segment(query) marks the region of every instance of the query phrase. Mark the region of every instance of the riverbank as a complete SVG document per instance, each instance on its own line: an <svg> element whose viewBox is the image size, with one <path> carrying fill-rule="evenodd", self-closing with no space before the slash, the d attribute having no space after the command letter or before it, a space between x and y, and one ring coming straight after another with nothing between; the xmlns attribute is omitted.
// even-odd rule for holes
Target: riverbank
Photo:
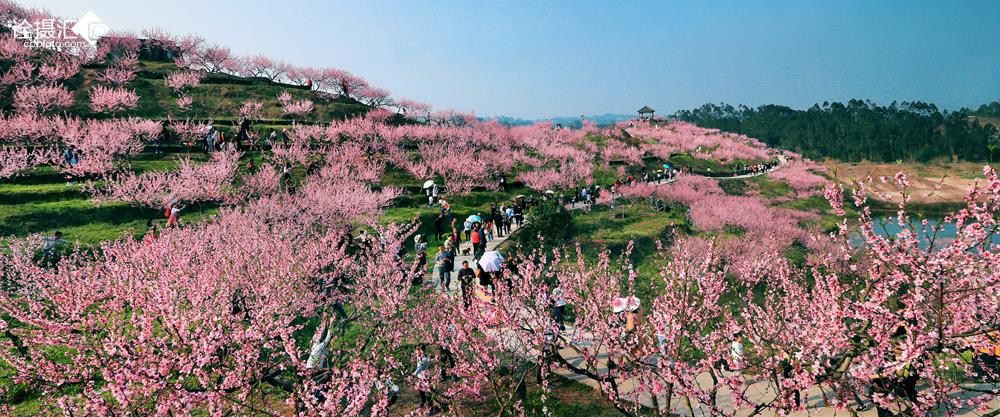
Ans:
<svg viewBox="0 0 1000 417"><path fill-rule="evenodd" d="M831 176L842 183L846 183L871 177L875 180L872 186L873 198L878 201L873 205L873 209L895 211L900 198L898 191L891 181L883 184L878 178L884 176L891 179L899 172L905 173L909 179L911 199L910 207L917 213L938 214L949 212L962 205L968 190L983 179L982 169L985 163L936 161L928 163L873 163L869 162L851 163L836 161L826 161L821 164L828 168Z"/></svg>

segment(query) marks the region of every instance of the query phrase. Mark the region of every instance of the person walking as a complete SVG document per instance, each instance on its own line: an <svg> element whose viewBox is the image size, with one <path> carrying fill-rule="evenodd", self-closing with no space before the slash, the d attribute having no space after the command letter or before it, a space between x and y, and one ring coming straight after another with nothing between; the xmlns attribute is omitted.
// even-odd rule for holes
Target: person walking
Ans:
<svg viewBox="0 0 1000 417"><path fill-rule="evenodd" d="M492 277L490 273L483 270L477 262L475 272L475 276L478 278L479 284L484 290L484 292L488 291L491 295L495 289Z"/></svg>
<svg viewBox="0 0 1000 417"><path fill-rule="evenodd" d="M429 367L430 363L430 359L426 352L427 348L426 344L421 344L414 353L415 363L415 369L412 375L415 380L414 386L419 396L421 409L428 407L428 415L432 415L436 414L436 410L431 393Z"/></svg>
<svg viewBox="0 0 1000 417"><path fill-rule="evenodd" d="M435 259L434 271L438 281L438 287L442 287L443 291L447 292L450 281L450 272L446 278L446 269L445 264L449 261L448 254L446 253L443 244L438 249Z"/></svg>
<svg viewBox="0 0 1000 417"><path fill-rule="evenodd" d="M456 252L459 248L461 243L461 234L457 231L456 226L457 219L452 219L451 226L451 234L450 238L452 241L453 248Z"/></svg>
<svg viewBox="0 0 1000 417"><path fill-rule="evenodd" d="M436 240L440 241L442 237L443 231L443 224L444 220L443 215L444 214L438 213L433 222L433 227Z"/></svg>
<svg viewBox="0 0 1000 417"><path fill-rule="evenodd" d="M481 231L479 223L475 223L471 231L470 240L472 244L473 252L473 257L477 262L481 256L481 249L483 245L483 242L480 231Z"/></svg>
<svg viewBox="0 0 1000 417"><path fill-rule="evenodd" d="M216 135L215 137L215 132L211 126L209 126L208 131L205 137L204 142L204 148L203 153L213 152L214 150Z"/></svg>
<svg viewBox="0 0 1000 417"><path fill-rule="evenodd" d="M475 257L477 262L482 257L486 250L487 244L487 236L484 228L481 224L477 224L476 230L473 232L479 235L479 247Z"/></svg>
<svg viewBox="0 0 1000 417"><path fill-rule="evenodd" d="M473 225L473 222L469 219L468 218L464 221L463 225L463 229L465 234L465 240L468 241L471 239L471 233Z"/></svg>
<svg viewBox="0 0 1000 417"><path fill-rule="evenodd" d="M426 273L427 258L426 249L427 244L419 241L417 243L417 264L416 271L412 280L412 285L423 285L424 274ZM418 237L423 238L419 234Z"/></svg>
<svg viewBox="0 0 1000 417"><path fill-rule="evenodd" d="M168 215L167 227L179 227L180 225L179 217L181 211L184 207L176 204L172 204L168 209L169 217Z"/></svg>
<svg viewBox="0 0 1000 417"><path fill-rule="evenodd" d="M476 273L469 266L468 261L462 261L462 267L458 273L458 278L462 295L463 302L466 308L471 305L472 287Z"/></svg>

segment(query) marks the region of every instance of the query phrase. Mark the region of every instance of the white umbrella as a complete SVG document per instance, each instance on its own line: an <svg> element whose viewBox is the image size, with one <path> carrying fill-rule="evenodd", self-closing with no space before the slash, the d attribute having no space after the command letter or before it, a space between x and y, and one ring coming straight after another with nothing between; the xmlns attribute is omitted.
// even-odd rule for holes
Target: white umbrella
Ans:
<svg viewBox="0 0 1000 417"><path fill-rule="evenodd" d="M482 222L482 218L480 216L476 215L471 215L465 220L472 223L480 222L481 223Z"/></svg>
<svg viewBox="0 0 1000 417"><path fill-rule="evenodd" d="M423 188L430 188L434 186L435 185L433 180L428 180L423 184Z"/></svg>
<svg viewBox="0 0 1000 417"><path fill-rule="evenodd" d="M553 190L547 190L543 193L550 195L551 195L555 194Z"/></svg>
<svg viewBox="0 0 1000 417"><path fill-rule="evenodd" d="M497 251L490 251L484 253L480 259L479 264L485 272L496 272L500 270L502 266L504 259L501 254Z"/></svg>

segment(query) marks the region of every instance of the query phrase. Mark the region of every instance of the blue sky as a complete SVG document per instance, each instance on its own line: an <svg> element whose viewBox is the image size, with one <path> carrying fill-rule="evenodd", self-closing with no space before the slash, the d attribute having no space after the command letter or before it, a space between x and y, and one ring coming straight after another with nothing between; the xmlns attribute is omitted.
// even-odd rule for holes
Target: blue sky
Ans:
<svg viewBox="0 0 1000 417"><path fill-rule="evenodd" d="M242 54L261 53L299 65L332 66L352 71L393 92L393 96L429 102L437 109L454 108L483 116L504 115L529 118L632 112L646 103L662 114L717 101L755 105L774 103L803 107L826 100L869 99L885 104L894 99L930 101L950 110L1000 99L1000 1L655 1L350 1L124 1L45 0L25 3L45 7L61 16L76 17L91 9L114 30L157 26L176 33L195 33Z"/></svg>

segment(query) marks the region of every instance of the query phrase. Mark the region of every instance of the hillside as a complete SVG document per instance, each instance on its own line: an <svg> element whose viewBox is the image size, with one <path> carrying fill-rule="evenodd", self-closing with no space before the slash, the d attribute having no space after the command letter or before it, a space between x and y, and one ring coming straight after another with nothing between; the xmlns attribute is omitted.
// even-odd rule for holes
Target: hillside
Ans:
<svg viewBox="0 0 1000 417"><path fill-rule="evenodd" d="M177 95L166 85L165 76L178 69L174 63L145 60L139 62L139 70L134 80L127 83L126 88L134 90L140 97L138 107L126 115L152 119L182 118L211 119L218 121L234 121L240 118L238 109L245 102L251 100L263 103L262 123L266 125L292 124L291 118L283 118L276 95L287 91L294 100L308 99L314 102L315 110L301 122L328 122L367 112L369 107L351 98L335 97L309 90L305 87L280 83L257 77L242 77L221 73L208 73L198 86L188 92L194 103L188 111L180 110L176 102ZM76 75L64 83L75 95L75 101L68 113L86 118L102 118L88 108L90 91L101 71L106 67L102 65L87 65ZM11 96L0 98L0 109L11 111ZM5 71L4 63L0 61L0 71Z"/></svg>

